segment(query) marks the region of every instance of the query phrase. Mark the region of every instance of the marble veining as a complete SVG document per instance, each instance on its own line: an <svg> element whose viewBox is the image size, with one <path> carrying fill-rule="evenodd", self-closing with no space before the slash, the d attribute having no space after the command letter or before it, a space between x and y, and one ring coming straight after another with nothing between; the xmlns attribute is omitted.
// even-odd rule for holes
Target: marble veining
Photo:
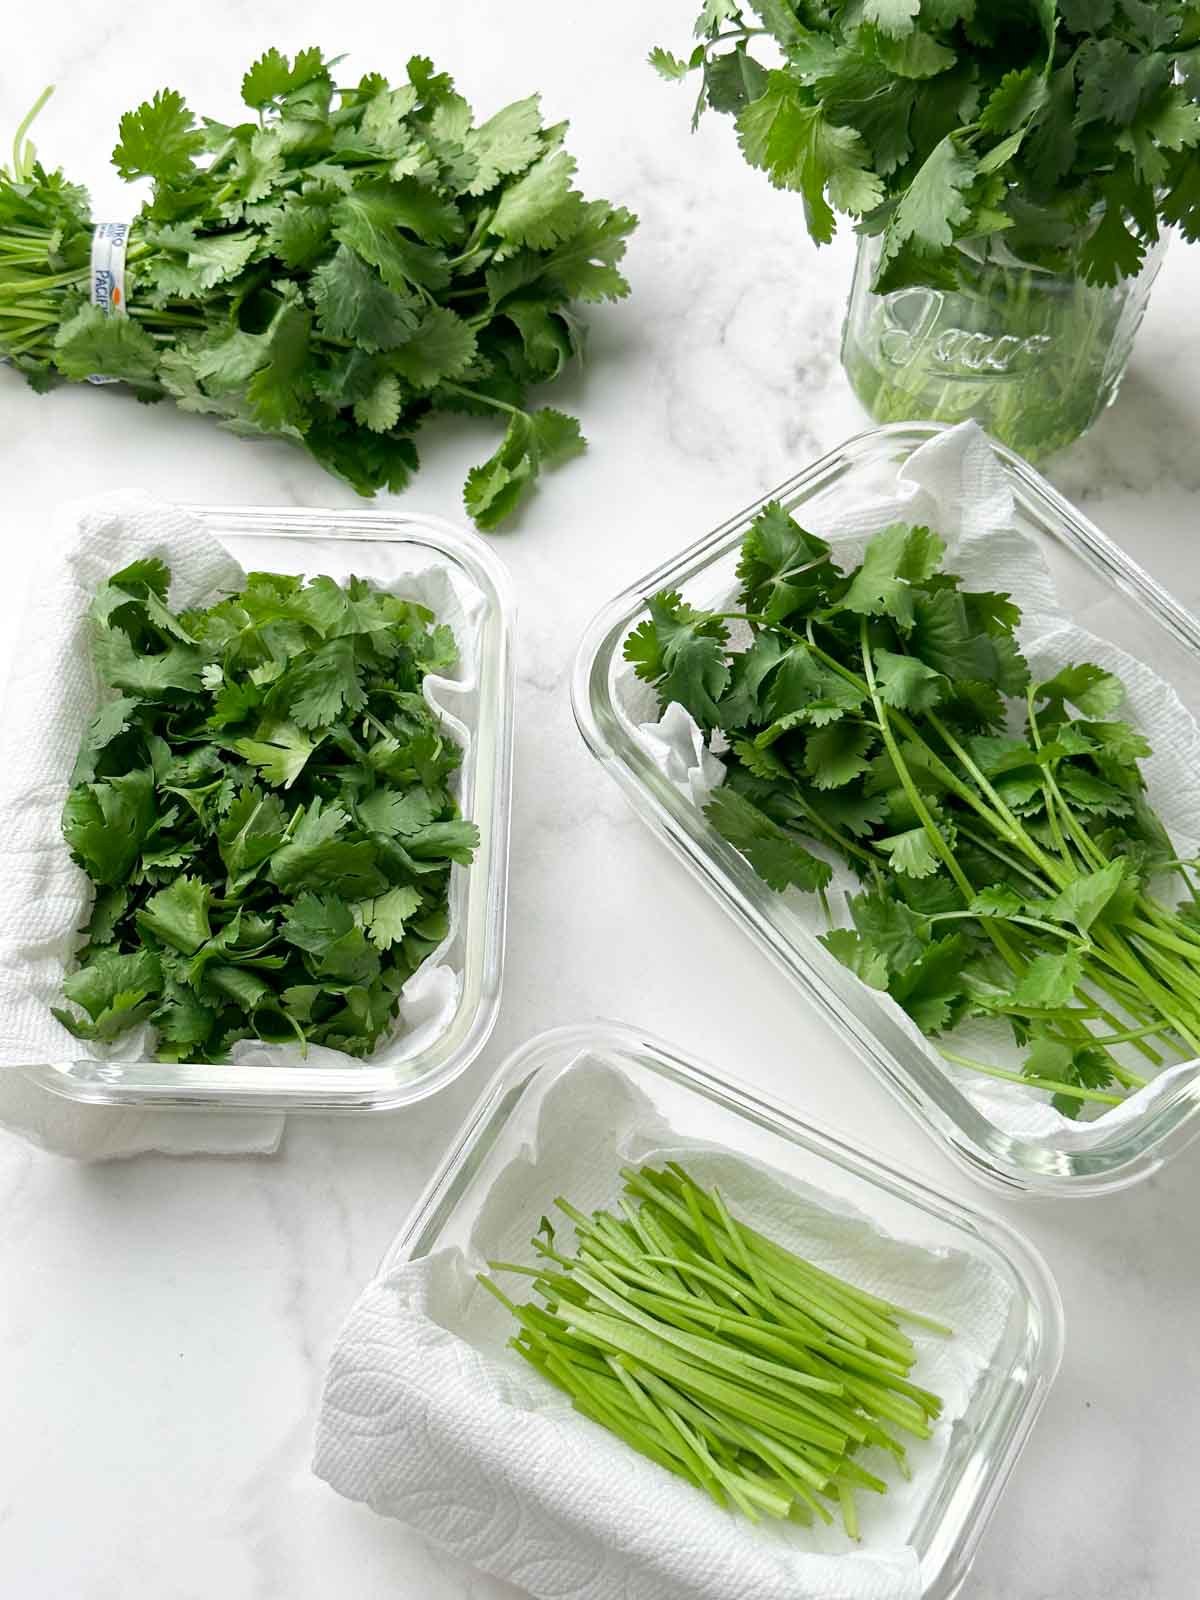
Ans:
<svg viewBox="0 0 1200 1600"><path fill-rule="evenodd" d="M593 312L587 368L559 387L558 402L582 415L591 451L553 479L497 548L511 570L519 605L519 682L507 984L498 1030L481 1061L441 1096L394 1117L292 1120L275 1158L156 1158L84 1168L0 1139L0 1595L39 1600L319 1600L351 1592L362 1600L518 1600L519 1591L444 1557L398 1525L338 1499L308 1473L313 1414L332 1337L491 1071L516 1043L551 1025L600 1014L632 1020L689 1048L1025 1228L1048 1257L1067 1302L1068 1355L1038 1431L1014 1474L963 1594L971 1600L1192 1600L1200 1558L1194 1496L1200 1395L1197 1151L1134 1191L1076 1205L993 1201L961 1176L632 815L576 737L566 693L576 641L599 602L867 423L840 373L836 347L854 248L848 237L817 253L804 236L797 204L743 166L728 125L713 118L689 135L690 93L660 84L643 62L650 44L683 45L694 8L683 0L613 0L601 9L530 0L330 9L306 0L211 0L204 10L133 0L81 22L77 6L53 0L5 19L0 122L12 127L48 80L60 87L38 130L42 156L94 187L99 215L126 211L104 161L121 111L168 82L212 116L233 111L237 71L267 44L348 51L353 71L397 71L412 52L432 54L483 112L540 87L551 118L569 116L584 189L629 204L643 219L627 259L632 299ZM54 501L133 483L179 501L347 506L356 498L284 445L244 443L166 407L142 408L114 390L64 389L42 399L0 372L4 553L0 617L11 623L36 572L39 532ZM1200 403L1200 253L1178 243L1169 251L1120 401L1087 439L1050 465L1050 477L1188 604L1200 603L1195 521ZM492 448L488 425L463 418L429 433L408 506L457 519L465 468ZM11 630L0 626L0 673L8 666Z"/></svg>

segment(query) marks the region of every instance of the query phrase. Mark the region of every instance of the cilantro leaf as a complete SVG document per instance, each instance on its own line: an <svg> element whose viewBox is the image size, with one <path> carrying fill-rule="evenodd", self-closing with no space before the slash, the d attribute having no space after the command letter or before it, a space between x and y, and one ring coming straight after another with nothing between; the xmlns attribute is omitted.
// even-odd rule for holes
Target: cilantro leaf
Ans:
<svg viewBox="0 0 1200 1600"><path fill-rule="evenodd" d="M120 139L112 158L120 176L127 181L147 176L159 181L171 181L188 177L193 169L195 156L204 148L204 134L194 126L194 118L182 97L175 90L164 90L121 118L119 126Z"/></svg>
<svg viewBox="0 0 1200 1600"><path fill-rule="evenodd" d="M288 818L278 796L263 791L253 784L248 784L239 791L218 828L218 843L221 859L231 880L238 878L242 873L252 872L268 860L283 841Z"/></svg>
<svg viewBox="0 0 1200 1600"><path fill-rule="evenodd" d="M953 934L943 939L931 941L907 969L893 976L888 990L925 1034L936 1035L951 1027L966 1005L966 996L962 980L963 959L966 953L966 942L961 934Z"/></svg>
<svg viewBox="0 0 1200 1600"><path fill-rule="evenodd" d="M875 732L870 728L847 722L836 722L812 732L805 741L804 768L818 789L835 789L843 787L865 772L869 764L868 755L875 741Z"/></svg>
<svg viewBox="0 0 1200 1600"><path fill-rule="evenodd" d="M921 825L896 834L880 838L877 842L878 848L888 856L892 869L896 872L915 879L921 879L931 876L938 871L941 863L926 829Z"/></svg>
<svg viewBox="0 0 1200 1600"><path fill-rule="evenodd" d="M256 61L243 77L241 89L243 101L252 109L261 110L272 102L283 98L325 74L325 65L320 50L311 48L300 51L292 62L276 49L270 48Z"/></svg>
<svg viewBox="0 0 1200 1600"><path fill-rule="evenodd" d="M720 724L728 730L738 730L761 717L763 687L784 653L784 648L777 633L770 631L757 634L750 648L735 655L731 661L728 687L720 700Z"/></svg>
<svg viewBox="0 0 1200 1600"><path fill-rule="evenodd" d="M441 806L440 798L421 787L405 791L382 787L375 790L358 804L358 816L364 827L373 832L402 837L418 833L436 819Z"/></svg>
<svg viewBox="0 0 1200 1600"><path fill-rule="evenodd" d="M155 382L159 363L158 348L139 323L124 315L108 316L99 306L85 305L62 324L55 335L53 360L56 368L64 377L80 380L95 374L119 379L136 388L148 387Z"/></svg>
<svg viewBox="0 0 1200 1600"><path fill-rule="evenodd" d="M311 279L311 294L322 330L334 338L349 340L369 352L394 350L404 344L417 332L422 302L413 294L398 294L354 251L341 243L331 258L316 269Z"/></svg>
<svg viewBox="0 0 1200 1600"><path fill-rule="evenodd" d="M137 915L138 926L185 955L191 955L212 936L209 918L211 891L203 881L182 874L168 887L151 896Z"/></svg>
<svg viewBox="0 0 1200 1600"><path fill-rule="evenodd" d="M464 319L449 308L431 307L424 313L410 337L392 351L391 362L393 368L415 388L428 389L445 380L457 377L472 363L477 351L477 342L473 331Z"/></svg>
<svg viewBox="0 0 1200 1600"><path fill-rule="evenodd" d="M175 223L152 230L147 240L167 253L153 263L155 289L164 297L198 297L219 284L240 274L257 250L259 242L256 233L248 229L224 234L199 236L194 223Z"/></svg>
<svg viewBox="0 0 1200 1600"><path fill-rule="evenodd" d="M1080 663L1063 668L1051 678L1037 685L1035 692L1037 699L1052 703L1070 703L1087 718L1104 718L1119 707L1125 696L1124 687L1115 675L1091 663Z"/></svg>
<svg viewBox="0 0 1200 1600"><path fill-rule="evenodd" d="M798 839L775 823L743 796L725 785L715 792L705 808L705 815L721 835L743 854L756 873L773 889L780 891L790 886L815 891L830 881L831 870L828 864L812 854Z"/></svg>
<svg viewBox="0 0 1200 1600"><path fill-rule="evenodd" d="M349 826L349 816L340 806L324 802L318 797L302 810L287 839L271 856L266 876L281 890L313 886L328 886L348 895L373 893L381 883L375 848L368 840L352 841L343 837Z"/></svg>
<svg viewBox="0 0 1200 1600"><path fill-rule="evenodd" d="M866 893L851 897L849 904L854 925L861 935L883 954L891 971L903 971L919 959L927 942L924 920L901 901L878 893Z"/></svg>
<svg viewBox="0 0 1200 1600"><path fill-rule="evenodd" d="M651 49L647 58L649 63L661 76L669 81L676 81L686 77L690 69L689 63L661 47L656 46Z"/></svg>
<svg viewBox="0 0 1200 1600"><path fill-rule="evenodd" d="M657 684L663 705L678 701L703 725L713 725L719 717L717 702L729 682L729 670L725 661L725 645L728 635L723 622L707 614L694 611L676 592L662 592L647 601L650 619L626 644L626 658L634 662L641 676Z"/></svg>
<svg viewBox="0 0 1200 1600"><path fill-rule="evenodd" d="M564 150L554 150L540 157L517 182L505 190L492 218L491 229L510 248L548 249L570 235L580 220L581 199L572 186L576 163Z"/></svg>
<svg viewBox="0 0 1200 1600"><path fill-rule="evenodd" d="M519 412L512 417L501 445L490 459L470 471L464 489L464 505L477 526L491 531L526 498L543 468L556 466L585 450L586 442L575 419L550 407L529 413Z"/></svg>
<svg viewBox="0 0 1200 1600"><path fill-rule="evenodd" d="M748 609L773 622L785 620L791 612L809 606L824 591L834 577L828 544L802 529L778 501L772 501L758 513L744 539L737 574L742 586L741 598Z"/></svg>
<svg viewBox="0 0 1200 1600"><path fill-rule="evenodd" d="M1125 875L1125 861L1119 858L1104 867L1077 878L1052 899L1039 902L1037 906L1038 916L1070 923L1086 934L1122 887Z"/></svg>
<svg viewBox="0 0 1200 1600"><path fill-rule="evenodd" d="M917 658L881 649L872 654L881 699L885 704L899 710L924 713L936 706L949 688L949 681L944 675Z"/></svg>
<svg viewBox="0 0 1200 1600"><path fill-rule="evenodd" d="M80 784L72 788L65 803L62 822L63 835L76 861L86 870L94 882L101 885L119 884L127 877L137 859L154 820L153 776L149 769L140 769L95 782Z"/></svg>
<svg viewBox="0 0 1200 1600"><path fill-rule="evenodd" d="M1011 917L1020 913L1023 905L1022 899L1006 884L993 884L979 891L970 902L969 910L979 915L994 917Z"/></svg>
<svg viewBox="0 0 1200 1600"><path fill-rule="evenodd" d="M381 950L400 943L405 936L405 924L422 905L421 893L408 885L392 889L365 904L363 912L364 925L371 943Z"/></svg>
<svg viewBox="0 0 1200 1600"><path fill-rule="evenodd" d="M863 0L863 16L867 22L876 24L882 33L894 37L901 37L912 32L921 9L920 0Z"/></svg>
<svg viewBox="0 0 1200 1600"><path fill-rule="evenodd" d="M235 741L233 748L257 769L266 782L279 787L289 788L294 784L317 747L317 743L310 739L296 726L287 722L273 722L262 725L254 739L244 738Z"/></svg>
<svg viewBox="0 0 1200 1600"><path fill-rule="evenodd" d="M502 177L523 172L542 152L540 104L539 96L535 95L506 107L475 129L468 131L463 142L466 152L477 164L476 175L466 191L473 195L482 195L493 189Z"/></svg>
<svg viewBox="0 0 1200 1600"><path fill-rule="evenodd" d="M771 726L758 736L758 744L765 745L801 722L823 726L857 710L866 698L864 692L853 683L817 659L807 646L797 643L790 646L782 656L772 676L766 707L773 720Z"/></svg>
<svg viewBox="0 0 1200 1600"><path fill-rule="evenodd" d="M1039 1008L1056 1008L1067 1004L1082 980L1082 960L1076 950L1072 949L1063 955L1047 952L1035 957L1025 969L1012 991L1013 1002L1018 1005Z"/></svg>
<svg viewBox="0 0 1200 1600"><path fill-rule="evenodd" d="M914 620L914 589L935 571L944 552L942 541L927 528L895 523L873 537L841 603L846 610L865 615L890 615L904 628L911 628Z"/></svg>
<svg viewBox="0 0 1200 1600"><path fill-rule="evenodd" d="M774 187L800 191L810 232L818 242L828 242L833 236L835 218L825 191L840 208L857 215L866 214L883 200L883 184L867 167L867 149L855 130L827 122L818 106L805 103L794 80L785 71L770 71L763 94L742 109L737 119L739 141L747 161L765 170Z"/></svg>
<svg viewBox="0 0 1200 1600"><path fill-rule="evenodd" d="M69 1013L58 1008L52 1008L57 1019L78 1037L107 1041L146 1018L162 985L161 969L157 958L152 952L144 950L128 954L106 950L92 954L82 966L64 979L63 988L67 998L86 1012L90 1022L82 1024Z"/></svg>
<svg viewBox="0 0 1200 1600"><path fill-rule="evenodd" d="M838 928L819 936L820 942L831 954L870 987L885 992L888 985L888 966L882 954L853 930Z"/></svg>
<svg viewBox="0 0 1200 1600"><path fill-rule="evenodd" d="M883 264L910 240L918 251L933 254L950 246L954 242L955 228L967 222L971 212L966 192L975 178L975 162L952 135L946 135L927 157L901 198L885 233Z"/></svg>

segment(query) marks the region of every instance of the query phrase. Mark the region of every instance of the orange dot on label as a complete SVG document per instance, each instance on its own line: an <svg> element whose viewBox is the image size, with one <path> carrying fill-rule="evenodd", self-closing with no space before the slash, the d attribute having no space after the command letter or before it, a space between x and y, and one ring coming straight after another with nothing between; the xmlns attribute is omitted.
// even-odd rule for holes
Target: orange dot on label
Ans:
<svg viewBox="0 0 1200 1600"><path fill-rule="evenodd" d="M119 305L122 298L120 288L114 287L112 291L111 297L113 305Z"/></svg>

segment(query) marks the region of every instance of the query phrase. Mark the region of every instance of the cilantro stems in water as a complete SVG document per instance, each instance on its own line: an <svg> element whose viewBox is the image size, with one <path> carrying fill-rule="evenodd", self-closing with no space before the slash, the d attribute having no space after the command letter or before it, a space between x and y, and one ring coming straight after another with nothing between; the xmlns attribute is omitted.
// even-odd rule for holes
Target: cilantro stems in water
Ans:
<svg viewBox="0 0 1200 1600"><path fill-rule="evenodd" d="M911 1380L918 1350L902 1323L950 1336L944 1324L875 1296L806 1261L732 1216L718 1189L704 1190L675 1162L663 1169L622 1169L626 1189L617 1212L596 1211L589 1217L561 1198L554 1202L575 1226L575 1254L564 1253L547 1218L532 1243L541 1266L490 1261L491 1270L530 1277L543 1303L515 1304L489 1277L478 1280L513 1314L521 1328L509 1343L530 1365L569 1396L577 1409L650 1459L756 1522L766 1516L829 1523L836 1506L848 1537L860 1538L856 1492L886 1493L887 1482L856 1459L862 1449L882 1450L909 1476L906 1449L893 1430L927 1439L943 1408L940 1398Z"/></svg>
<svg viewBox="0 0 1200 1600"><path fill-rule="evenodd" d="M818 893L829 917L830 852L864 885L847 899L850 927L830 927L822 942L866 984L891 996L934 1041L970 1020L1002 1020L1025 1055L1025 1078L945 1047L950 1062L1048 1089L1059 1109L1074 1115L1086 1104L1108 1105L1146 1082L1124 1059L1131 1052L1158 1068L1168 1056L1200 1057L1200 901L1163 826L1148 804L1139 764L1151 751L1136 727L1115 717L1124 691L1114 676L1089 663L1067 665L1046 681L1033 682L1016 640L1019 612L1005 594L970 592L942 567L943 545L931 530L896 524L875 535L857 569L841 572L825 545L773 503L754 520L741 549L741 611L697 612L674 592L651 597L648 618L626 641L625 655L666 704L682 704L721 751L727 778L706 807L708 818L771 887ZM750 630L749 644L732 650L727 625L736 620ZM1172 874L1188 891L1178 905L1163 895ZM1022 735L1009 733L1015 713L1024 723Z"/></svg>
<svg viewBox="0 0 1200 1600"><path fill-rule="evenodd" d="M393 1026L403 985L448 933L448 882L453 865L468 866L479 841L475 826L460 817L450 789L462 752L444 733L421 693L426 674L446 671L458 659L454 636L428 610L361 581L251 573L243 590L205 609L175 613L168 604L169 572L160 560L134 562L102 584L91 606L93 660L106 693L81 746L62 818L66 844L97 888L84 942L63 990L74 1008L54 1011L73 1035L103 1044L146 1022L155 1030L160 1061L221 1061L238 1040L322 1045L356 1056L368 1055Z"/></svg>
<svg viewBox="0 0 1200 1600"><path fill-rule="evenodd" d="M1188 0L1002 5L882 0L824 6L706 0L685 58L655 48L650 63L668 80L701 79L693 126L707 107L734 118L742 156L777 188L793 191L817 246L834 238L837 212L855 221L861 245L841 353L851 385L876 421L979 418L994 436L1034 459L1083 433L1112 398L1169 229L1200 238L1200 111L1197 81L1198 14ZM770 35L762 51L754 33Z"/></svg>
<svg viewBox="0 0 1200 1600"><path fill-rule="evenodd" d="M447 75L415 56L398 86L373 73L352 84L335 83L334 63L312 48L290 59L270 49L244 75L241 94L249 115L236 125L195 118L178 93L167 89L123 117L113 160L123 179L151 179L154 193L131 225L122 315L89 304L92 227L86 192L41 166L25 135L45 96L17 132L11 169L0 171L0 352L38 388L99 374L123 380L143 400L172 399L184 410L212 415L241 435L265 434L293 441L363 495L404 488L419 464L413 438L430 414L450 411L506 420L506 432L495 454L467 475L463 502L478 527L493 530L529 495L540 473L580 452L586 445L575 418L528 402L529 391L558 377L579 353L583 334L575 303L622 299L629 288L618 267L637 218L574 188L575 161L562 147L566 124L544 127L537 95L509 105L480 124Z"/></svg>

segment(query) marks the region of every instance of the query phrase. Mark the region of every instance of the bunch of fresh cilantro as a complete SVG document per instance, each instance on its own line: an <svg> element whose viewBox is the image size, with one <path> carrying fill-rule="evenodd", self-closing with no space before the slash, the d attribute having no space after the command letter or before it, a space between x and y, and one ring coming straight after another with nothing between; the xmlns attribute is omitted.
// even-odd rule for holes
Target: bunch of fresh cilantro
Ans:
<svg viewBox="0 0 1200 1600"><path fill-rule="evenodd" d="M338 87L332 62L311 48L290 60L271 49L245 74L241 92L251 116L233 125L195 117L177 93L167 89L123 117L113 158L122 179L152 179L153 195L134 220L124 315L107 315L87 298L90 227L86 194L43 168L19 129L11 172L0 177L0 351L42 388L56 375L78 380L97 373L124 380L144 399L171 398L185 410L213 414L235 432L290 438L364 495L403 488L418 465L413 435L436 411L500 415L507 429L497 453L468 475L463 499L476 524L489 530L515 509L541 471L584 448L578 423L557 410L527 408L528 389L554 379L580 350L581 329L571 302L622 298L629 288L617 267L636 218L602 200L587 201L574 186L575 160L561 147L567 124L543 127L537 96L511 104L480 124L449 78L420 56L409 61L406 81L394 87L377 73Z"/></svg>
<svg viewBox="0 0 1200 1600"><path fill-rule="evenodd" d="M462 753L444 734L420 691L426 673L443 672L456 661L455 639L425 608L353 578L344 587L329 579L252 573L243 590L204 610L173 611L168 602L169 571L160 560L146 558L111 576L92 601L93 659L106 694L80 749L61 825L70 851L97 888L84 946L63 990L77 1010L54 1014L80 1038L105 1042L146 1021L157 1030L159 1060L220 1061L239 1038L321 1045L366 1056L393 1024L400 988L447 934L450 866L469 864L479 840L476 826L460 817L448 786Z"/></svg>
<svg viewBox="0 0 1200 1600"><path fill-rule="evenodd" d="M625 655L666 705L676 701L691 713L725 762L726 779L706 808L706 816L774 891L797 888L821 895L829 925L823 943L868 986L888 993L927 1035L940 1038L968 1019L1000 1019L1026 1053L1023 1077L944 1047L950 1062L1047 1088L1063 1111L1110 1104L1145 1081L1127 1064L1132 1051L1156 1067L1170 1056L1200 1056L1200 901L1189 861L1181 861L1146 796L1138 763L1151 752L1138 728L1113 716L1124 696L1118 679L1093 664L1070 664L1045 681L1033 681L1016 639L1019 612L1006 594L968 591L942 565L944 545L928 528L893 524L873 537L858 568L843 573L824 544L773 502L757 516L744 539L739 570L743 611L697 611L671 591L648 600L649 616L626 640ZM862 885L847 901L851 926L836 926L826 895L833 859L848 865ZM1162 894L1172 876L1184 889L1178 904ZM736 619L749 641L734 646L728 625Z"/></svg>
<svg viewBox="0 0 1200 1600"><path fill-rule="evenodd" d="M1200 8L1187 0L826 0L707 0L695 27L699 42L685 61L657 48L650 60L669 79L702 73L697 115L707 106L735 116L742 153L777 186L801 193L810 234L820 244L833 238L835 210L858 219L861 230L883 236L875 288L882 292L914 283L956 288L963 261L957 246L1001 235L1016 258L1105 286L1135 273L1163 224L1177 224L1190 241L1200 235ZM762 38L776 59L763 63L753 53Z"/></svg>

